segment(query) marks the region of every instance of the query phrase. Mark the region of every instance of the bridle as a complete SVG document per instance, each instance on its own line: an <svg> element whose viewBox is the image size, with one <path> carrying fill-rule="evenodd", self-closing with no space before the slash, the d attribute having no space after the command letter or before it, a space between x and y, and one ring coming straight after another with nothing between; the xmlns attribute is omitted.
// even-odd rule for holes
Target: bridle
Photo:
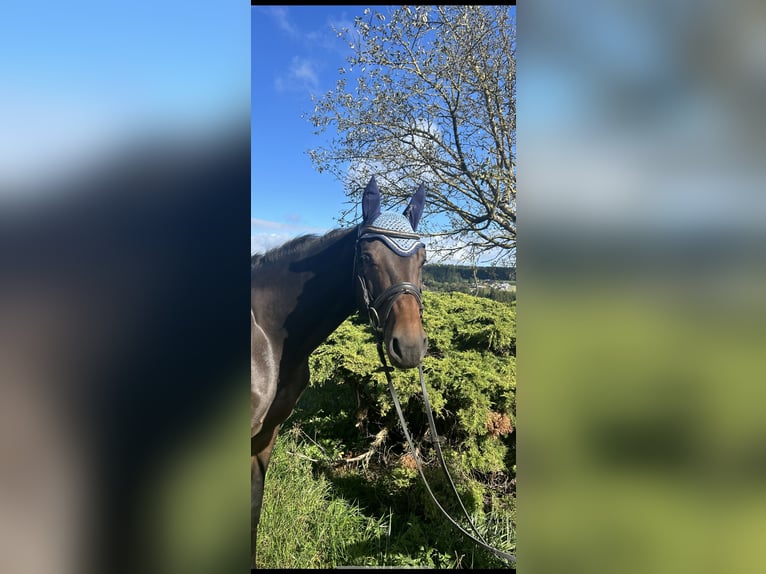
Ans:
<svg viewBox="0 0 766 574"><path fill-rule="evenodd" d="M412 282L401 282L393 284L373 298L367 277L364 271L364 266L360 261L360 245L362 240L384 236L392 238L399 238L414 239L419 241L420 237L414 233L399 232L371 226L359 226L356 241L354 263L354 275L360 284L364 303L372 327L378 339L382 339L385 330L385 326L395 301L401 295L412 295L418 303L421 319L423 309L421 288Z"/></svg>
<svg viewBox="0 0 766 574"><path fill-rule="evenodd" d="M394 387L390 373L392 368L388 366L383 347L386 322L395 301L401 295L413 295L418 303L421 319L423 310L421 288L410 282L399 282L389 287L373 298L368 287L363 265L360 261L360 241L367 238L400 238L419 241L420 237L416 234L360 225L358 229L354 259L354 278L360 282L364 302L376 340L378 353L400 423L418 470L431 499L450 522L462 533L474 542L507 562L515 564L516 560L515 556L491 546L483 537L471 519L452 480L442 453L433 415L425 383L422 362L418 366L421 388L426 412L434 446L437 456L473 534L469 532L448 513L437 500L425 476L420 459L413 440L408 430L401 405ZM414 249L407 256L412 256L418 250Z"/></svg>

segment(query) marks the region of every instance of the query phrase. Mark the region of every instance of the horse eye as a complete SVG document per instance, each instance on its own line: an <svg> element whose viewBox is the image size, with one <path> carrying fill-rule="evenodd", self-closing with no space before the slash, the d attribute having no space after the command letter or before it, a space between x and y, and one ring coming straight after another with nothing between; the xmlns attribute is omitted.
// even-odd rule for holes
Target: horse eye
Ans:
<svg viewBox="0 0 766 574"><path fill-rule="evenodd" d="M372 257L367 253L362 253L360 256L360 261L364 264L368 264L372 263Z"/></svg>

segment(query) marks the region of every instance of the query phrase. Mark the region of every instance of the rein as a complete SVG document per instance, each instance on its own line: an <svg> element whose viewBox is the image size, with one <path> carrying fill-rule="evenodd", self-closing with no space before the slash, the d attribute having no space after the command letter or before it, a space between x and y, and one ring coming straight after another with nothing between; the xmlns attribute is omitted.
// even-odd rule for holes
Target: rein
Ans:
<svg viewBox="0 0 766 574"><path fill-rule="evenodd" d="M463 534L477 544L504 560L515 564L516 560L515 556L494 547L486 542L471 519L461 499L446 465L443 455L425 383L422 363L418 365L419 375L424 402L424 407L437 457L464 515L475 535L469 532L454 519L448 513L437 500L425 476L420 458L408 429L400 403L391 376L392 367L387 364L383 347L385 325L394 302L399 295L413 295L419 304L421 318L423 309L421 289L411 282L396 283L373 299L370 295L363 272L357 274L357 253L354 260L354 274L361 284L364 301L369 317L371 326L376 339L376 347L401 426L410 448L414 461L428 493L435 504L448 520ZM387 230L387 235L399 235Z"/></svg>

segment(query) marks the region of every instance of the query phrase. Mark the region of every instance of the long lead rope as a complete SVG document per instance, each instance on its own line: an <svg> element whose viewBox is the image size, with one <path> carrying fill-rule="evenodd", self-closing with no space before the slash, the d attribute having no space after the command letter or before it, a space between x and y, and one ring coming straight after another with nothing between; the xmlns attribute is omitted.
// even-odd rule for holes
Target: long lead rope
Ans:
<svg viewBox="0 0 766 574"><path fill-rule="evenodd" d="M471 520L455 487L444 460L439 443L425 385L422 364L419 367L420 380L424 398L424 402L435 447L443 469L464 512L469 524L479 538L470 533L451 517L438 501L431 489L425 476L419 456L407 427L403 412L390 374L391 367L387 365L381 339L379 339L377 345L378 352L401 426L410 448L417 468L429 495L438 508L457 529L474 542L504 560L515 564L516 560L515 556L491 546L484 540Z"/></svg>
<svg viewBox="0 0 766 574"><path fill-rule="evenodd" d="M469 524L476 536L471 534L450 516L437 500L425 476L420 459L407 427L403 412L390 373L392 367L388 366L383 348L383 329L394 301L400 295L407 294L415 297L422 313L422 301L419 287L411 283L401 283L391 286L373 300L367 287L364 273L357 273L357 257L355 257L353 273L360 283L363 299L368 312L370 323L377 342L377 349L402 429L407 440L417 468L428 493L435 504L448 520L462 533L478 545L486 549L507 562L516 564L515 556L491 546L484 539L471 519L453 482L442 453L424 378L422 363L418 367L425 408L436 452L443 470L447 477L452 489Z"/></svg>

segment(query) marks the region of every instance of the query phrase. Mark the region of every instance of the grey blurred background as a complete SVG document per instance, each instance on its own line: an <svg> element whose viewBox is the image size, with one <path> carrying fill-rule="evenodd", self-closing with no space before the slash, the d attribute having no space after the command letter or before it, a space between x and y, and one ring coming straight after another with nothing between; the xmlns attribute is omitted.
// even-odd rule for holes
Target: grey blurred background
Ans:
<svg viewBox="0 0 766 574"><path fill-rule="evenodd" d="M727 2L520 2L518 8L518 183L519 191L518 306L518 425L519 567L522 572L755 572L766 568L763 535L766 530L766 389L764 385L766 296L764 171L766 79L766 4L750 0Z"/></svg>

